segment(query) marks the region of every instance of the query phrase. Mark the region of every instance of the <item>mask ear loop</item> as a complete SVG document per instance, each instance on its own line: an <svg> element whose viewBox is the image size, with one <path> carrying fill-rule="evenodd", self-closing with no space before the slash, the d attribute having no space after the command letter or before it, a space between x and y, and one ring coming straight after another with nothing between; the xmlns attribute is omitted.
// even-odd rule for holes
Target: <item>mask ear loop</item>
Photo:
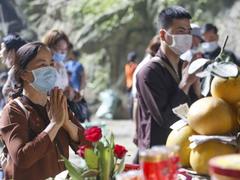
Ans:
<svg viewBox="0 0 240 180"><path fill-rule="evenodd" d="M25 69L26 70L20 69L19 68L19 72L18 72L20 77L22 80L23 81L24 81L30 84L33 83L36 78L36 76L33 70L29 70ZM30 75L30 79L29 77Z"/></svg>
<svg viewBox="0 0 240 180"><path fill-rule="evenodd" d="M167 35L171 37L172 41L172 42L173 43L169 44L165 41L168 46L170 47L174 47L176 45L176 41L174 39L174 35L171 34L165 30L164 30Z"/></svg>

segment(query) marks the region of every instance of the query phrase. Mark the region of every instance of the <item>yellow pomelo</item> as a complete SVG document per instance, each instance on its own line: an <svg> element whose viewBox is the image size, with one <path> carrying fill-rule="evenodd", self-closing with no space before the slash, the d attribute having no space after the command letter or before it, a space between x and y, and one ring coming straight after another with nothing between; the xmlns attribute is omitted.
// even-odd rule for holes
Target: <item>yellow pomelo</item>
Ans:
<svg viewBox="0 0 240 180"><path fill-rule="evenodd" d="M185 126L178 130L172 130L167 139L166 146L173 146L175 145L179 146L180 150L179 151L180 163L181 161L182 166L187 167L191 166L190 165L189 160L191 150L189 147L190 142L189 142L188 138L192 135L197 134L197 133L193 131L191 127L187 126Z"/></svg>
<svg viewBox="0 0 240 180"><path fill-rule="evenodd" d="M205 143L199 145L191 151L190 156L190 164L193 170L200 174L208 174L208 161L212 158L218 156L227 154L231 154L236 153L237 149L231 145L224 144L216 141L209 141Z"/></svg>
<svg viewBox="0 0 240 180"><path fill-rule="evenodd" d="M232 132L235 133L239 132L240 128L240 107L237 106L237 104L233 105L231 103L230 107L231 105L231 109L235 112L232 114L234 118L234 128Z"/></svg>
<svg viewBox="0 0 240 180"><path fill-rule="evenodd" d="M188 114L188 122L191 128L195 131L200 134L207 135L212 135L216 134L219 135L232 132L236 127L236 116L235 112L231 109L231 106L221 99L220 98L212 97L207 97L200 99L193 103L190 108Z"/></svg>
<svg viewBox="0 0 240 180"><path fill-rule="evenodd" d="M229 103L234 104L240 101L240 77L235 78L223 79L225 78L215 77L214 78L211 84L211 93L213 97L217 97L222 99Z"/></svg>

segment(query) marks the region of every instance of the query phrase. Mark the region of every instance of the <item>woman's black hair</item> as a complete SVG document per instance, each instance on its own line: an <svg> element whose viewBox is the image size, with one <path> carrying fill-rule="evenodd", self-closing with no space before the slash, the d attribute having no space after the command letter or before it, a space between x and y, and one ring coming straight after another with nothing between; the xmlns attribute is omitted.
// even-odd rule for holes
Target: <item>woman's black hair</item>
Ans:
<svg viewBox="0 0 240 180"><path fill-rule="evenodd" d="M24 45L20 48L18 50L16 54L16 61L13 67L11 68L14 68L13 75L13 82L12 82L14 86L13 88L16 90L14 93L10 94L10 97L15 98L21 96L23 91L23 81L20 76L21 76L21 73L25 70L27 65L36 57L41 47L47 47L46 45L40 42L32 42Z"/></svg>
<svg viewBox="0 0 240 180"><path fill-rule="evenodd" d="M4 37L2 42L4 43L7 50L8 51L12 50L13 48L16 51L22 46L27 43L26 42L26 41L19 36L20 35L14 34L10 34Z"/></svg>

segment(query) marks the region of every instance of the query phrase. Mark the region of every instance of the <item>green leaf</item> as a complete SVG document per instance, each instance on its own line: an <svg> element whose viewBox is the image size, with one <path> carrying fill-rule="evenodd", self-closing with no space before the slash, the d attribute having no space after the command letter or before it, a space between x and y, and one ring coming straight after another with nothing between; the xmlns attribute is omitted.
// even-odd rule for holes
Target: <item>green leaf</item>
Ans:
<svg viewBox="0 0 240 180"><path fill-rule="evenodd" d="M96 155L92 149L86 149L84 154L86 163L89 169L98 169L98 159L99 159L97 155Z"/></svg>
<svg viewBox="0 0 240 180"><path fill-rule="evenodd" d="M97 147L98 150L101 151L104 149L104 144L102 142L98 142Z"/></svg>
<svg viewBox="0 0 240 180"><path fill-rule="evenodd" d="M98 175L99 173L99 171L94 169L89 169L91 170L88 170L82 173L82 177L85 177L83 178L88 177L93 177Z"/></svg>
<svg viewBox="0 0 240 180"><path fill-rule="evenodd" d="M111 133L110 138L110 146L113 150L114 146L114 137L113 133Z"/></svg>
<svg viewBox="0 0 240 180"><path fill-rule="evenodd" d="M76 167L67 159L63 156L60 156L63 158L65 166L69 173L69 174L73 180L83 180L82 175L82 173L80 169L76 169L78 168Z"/></svg>
<svg viewBox="0 0 240 180"><path fill-rule="evenodd" d="M114 173L114 177L118 174L122 173L125 167L124 160L125 162L125 158L123 158L117 168Z"/></svg>
<svg viewBox="0 0 240 180"><path fill-rule="evenodd" d="M109 147L104 147L100 152L100 179L103 180L111 180L113 163L113 158L114 158L112 149Z"/></svg>

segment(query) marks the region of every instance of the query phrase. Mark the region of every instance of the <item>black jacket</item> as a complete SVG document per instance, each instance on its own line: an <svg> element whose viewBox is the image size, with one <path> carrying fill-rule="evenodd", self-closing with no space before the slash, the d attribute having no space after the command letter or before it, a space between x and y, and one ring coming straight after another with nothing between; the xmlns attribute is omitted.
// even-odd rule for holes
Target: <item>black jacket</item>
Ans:
<svg viewBox="0 0 240 180"><path fill-rule="evenodd" d="M137 142L140 149L150 148L151 146L158 145L164 145L169 134L171 130L169 127L175 122L180 119L172 112L172 109L183 103L190 103L196 100L196 96L192 98L184 93L178 86L179 85L174 79L171 75L170 72L159 63L150 60L137 74L137 86L136 84L138 95L138 105L139 107L137 117L138 122L137 125ZM172 67L168 59L160 51L155 55L158 56ZM181 79L181 64L180 62L178 75Z"/></svg>

